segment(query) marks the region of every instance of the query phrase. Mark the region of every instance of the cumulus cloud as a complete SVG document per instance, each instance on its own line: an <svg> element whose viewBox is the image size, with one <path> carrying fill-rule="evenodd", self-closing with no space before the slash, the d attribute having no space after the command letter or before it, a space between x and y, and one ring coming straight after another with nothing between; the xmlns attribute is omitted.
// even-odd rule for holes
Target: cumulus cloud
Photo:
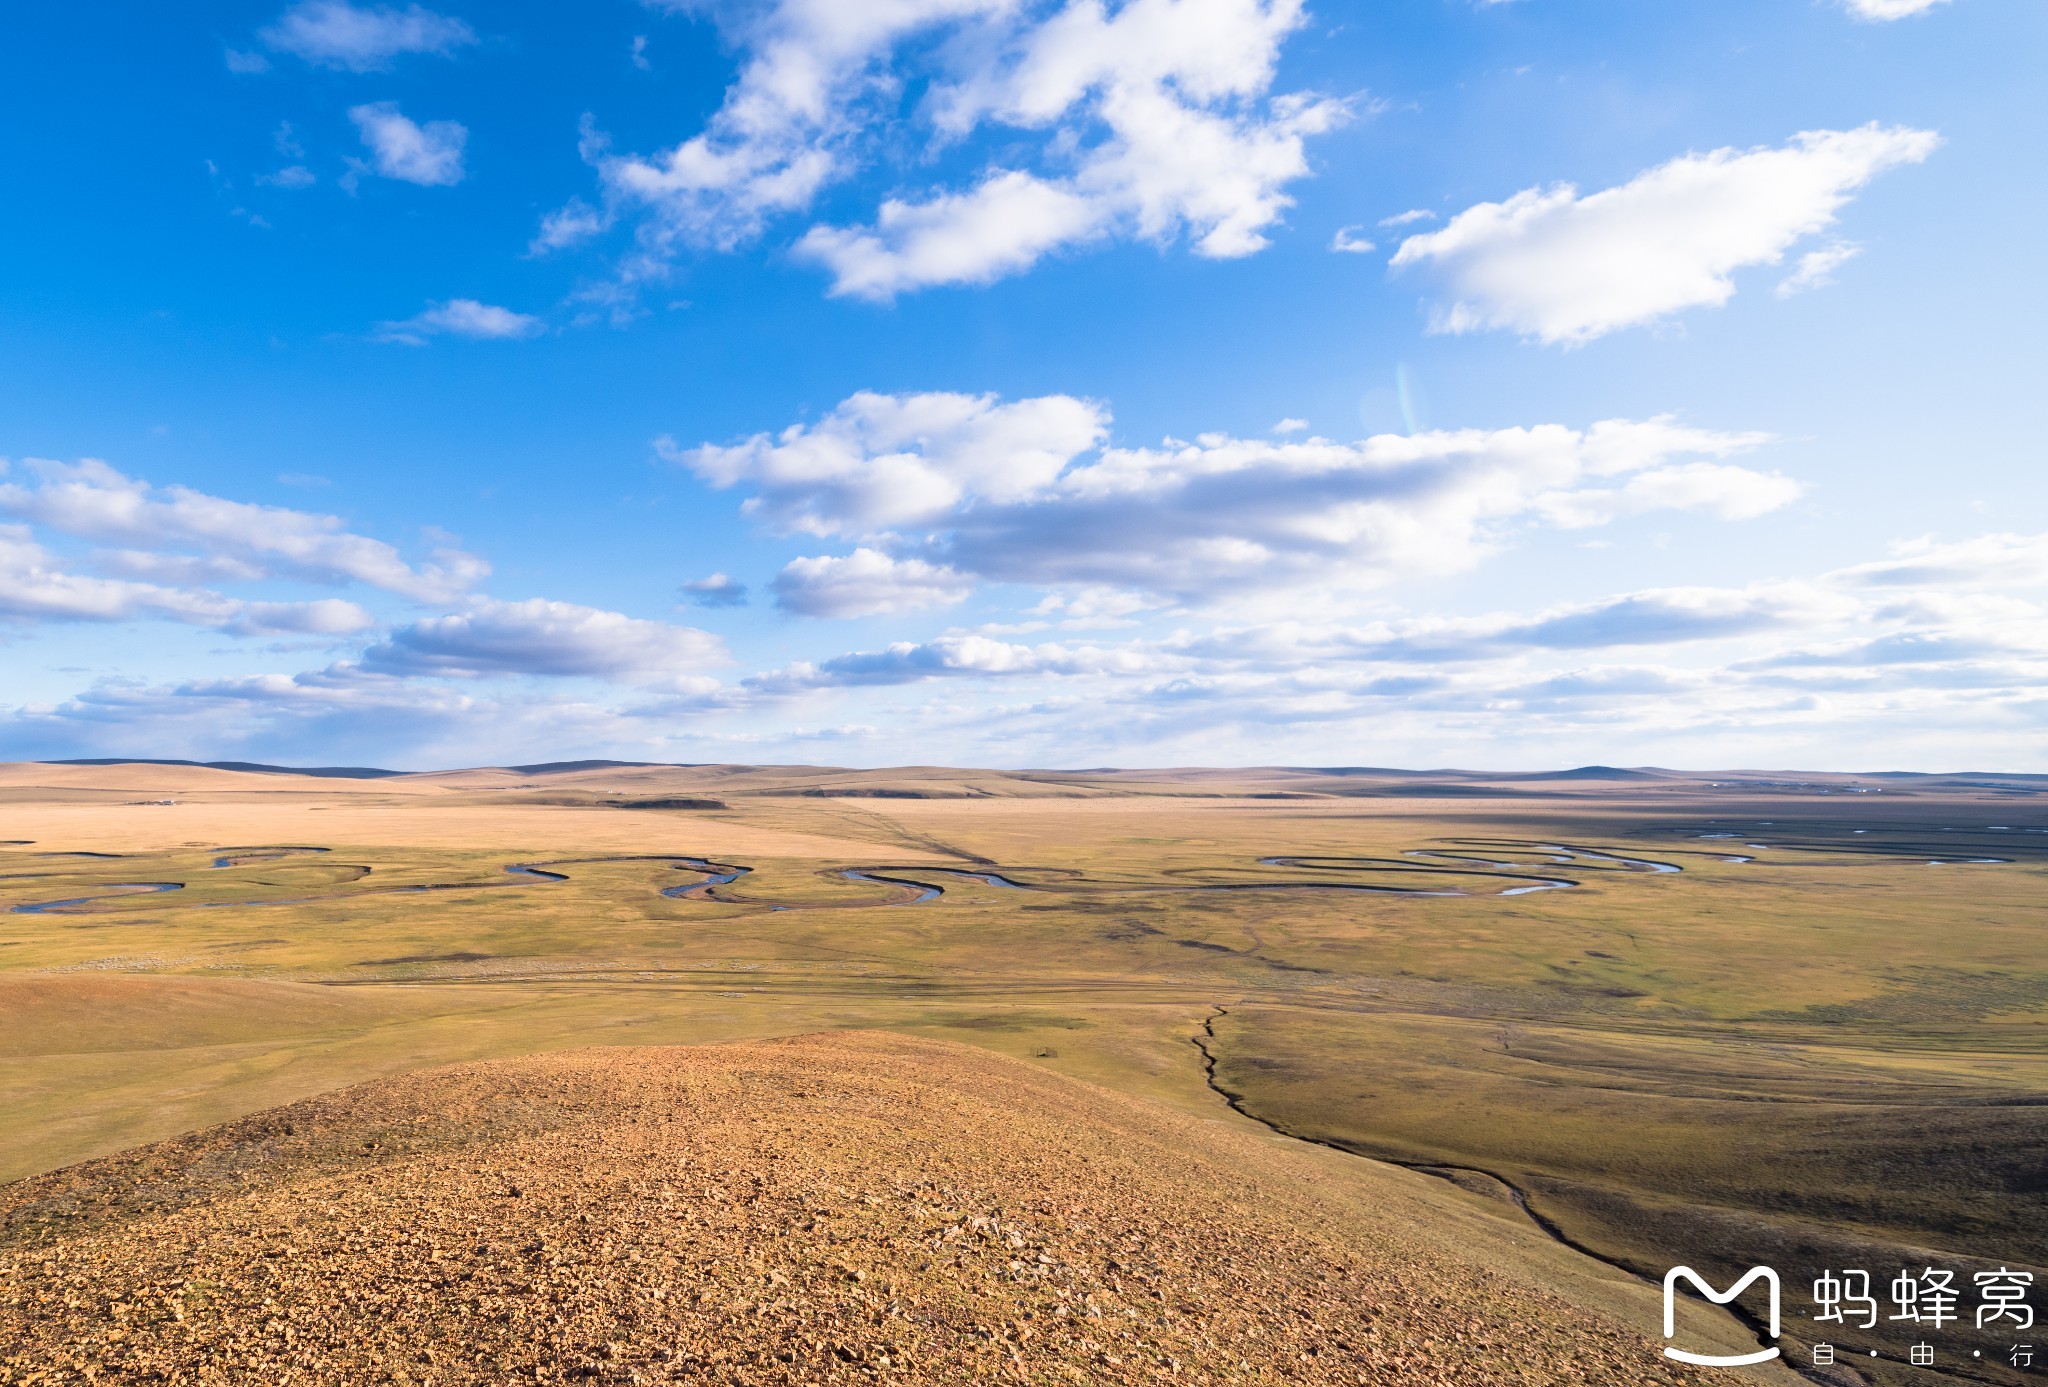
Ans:
<svg viewBox="0 0 2048 1387"><path fill-rule="evenodd" d="M680 448L669 438L656 440L657 451L719 488L745 484L752 490L742 512L780 531L828 537L862 536L900 525L929 522L973 497L999 502L1024 500L1043 491L1077 455L1103 441L1109 424L1106 410L1091 402L1059 395L1004 402L995 396L937 392L893 395L864 391L851 396L814 425L793 424L776 435L758 434L735 445Z"/></svg>
<svg viewBox="0 0 2048 1387"><path fill-rule="evenodd" d="M373 624L369 615L354 603L333 599L305 602L245 602L207 590L67 572L34 538L26 525L0 525L0 622L117 621L154 618L225 630L234 634L293 634L343 635L362 630Z"/></svg>
<svg viewBox="0 0 2048 1387"><path fill-rule="evenodd" d="M448 120L429 121L423 126L402 114L396 102L386 101L353 106L348 113L373 156L375 171L383 177L424 186L452 186L464 178L462 156L468 132L461 124Z"/></svg>
<svg viewBox="0 0 2048 1387"><path fill-rule="evenodd" d="M843 618L902 613L955 604L968 597L973 581L949 568L916 559L897 559L871 548L858 548L848 556L799 557L785 566L773 582L778 606L804 616Z"/></svg>
<svg viewBox="0 0 2048 1387"><path fill-rule="evenodd" d="M747 586L721 571L702 578L683 583L679 589L686 601L693 605L708 608L736 607L746 605L748 598Z"/></svg>
<svg viewBox="0 0 2048 1387"><path fill-rule="evenodd" d="M444 601L458 595L489 573L486 562L453 547L439 549L429 563L409 565L391 545L348 531L340 517L228 500L181 486L158 487L122 473L100 460L88 459L75 464L30 459L26 465L33 481L0 483L0 512L79 538L160 554L196 553L197 559L226 566L213 571L230 577L283 576L324 583L359 582L421 601Z"/></svg>
<svg viewBox="0 0 2048 1387"><path fill-rule="evenodd" d="M62 571L25 525L0 525L0 618L12 620L123 620L148 614L205 625L220 625L232 618L235 604L215 594L188 592L148 583L77 575Z"/></svg>
<svg viewBox="0 0 2048 1387"><path fill-rule="evenodd" d="M426 619L402 627L363 654L361 668L375 674L452 676L523 675L595 678L640 684L697 673L724 660L724 647L717 637L700 630L627 617L620 613L560 602L535 599L517 602L485 601L457 614Z"/></svg>
<svg viewBox="0 0 2048 1387"><path fill-rule="evenodd" d="M1326 440L1239 439L1216 433L1148 448L1102 447L1110 418L1099 404L1058 395L1005 403L988 396L861 394L819 421L725 446L657 447L713 486L748 488L742 512L781 532L864 540L881 556L941 564L951 576L1053 587L1101 587L1196 604L1279 588L1361 586L1468 567L1528 524L1592 525L1652 509L1682 509L1741 519L1784 504L1799 493L1790 479L1718 460L1761 446L1766 436L1693 429L1667 419L1604 422L1582 431L1559 426L1375 436L1350 445Z"/></svg>
<svg viewBox="0 0 2048 1387"><path fill-rule="evenodd" d="M431 304L412 318L381 323L375 334L380 340L418 346L435 336L455 336L476 340L514 340L533 336L543 328L539 318L502 307L486 304L474 299L459 298Z"/></svg>
<svg viewBox="0 0 2048 1387"><path fill-rule="evenodd" d="M586 130L582 151L599 172L605 212L574 204L551 216L534 243L540 250L582 239L630 212L639 216L639 254L627 274L655 274L683 246L729 248L757 236L771 219L807 210L824 187L858 169L871 155L907 84L923 80L927 94L911 115L942 148L988 130L1002 136L1006 163L984 167L966 183L886 201L868 225L812 227L797 250L834 273L833 293L878 299L933 284L981 283L1026 269L1051 251L1113 237L1188 242L1197 255L1225 259L1256 252L1291 202L1285 187L1309 174L1304 142L1345 118L1344 101L1271 91L1281 46L1307 19L1299 0L1130 0L1112 12L1094 0L1018 4L1011 0L906 0L886 6L822 6L806 0L781 0L732 23L730 35L745 54L736 80L703 130L658 155L621 155Z"/></svg>
<svg viewBox="0 0 2048 1387"><path fill-rule="evenodd" d="M1094 236L1103 226L1100 209L1083 196L1024 172L997 172L970 192L943 194L921 203L885 200L871 229L814 226L797 244L798 254L826 264L834 273L832 293L885 301L902 291L934 284L988 283L1029 267L1049 250Z"/></svg>
<svg viewBox="0 0 2048 1387"><path fill-rule="evenodd" d="M1645 172L1626 184L1583 196L1570 183L1526 190L1503 202L1477 204L1438 230L1406 238L1392 260L1393 267L1427 273L1447 294L1433 312L1432 331L1455 333L1502 328L1545 342L1574 344L1695 307L1723 305L1735 292L1734 271L1749 266L1777 263L1796 242L1834 226L1837 213L1856 191L1883 170L1927 159L1940 142L1934 132L1872 124L1850 131L1805 131L1783 147L1688 154Z"/></svg>
<svg viewBox="0 0 2048 1387"><path fill-rule="evenodd" d="M412 4L404 8L354 5L345 0L299 0L257 36L271 50L289 53L311 64L361 73L389 69L394 58L409 54L447 55L478 40L468 23ZM235 59L261 56L230 53L230 67L238 71L261 70L235 66Z"/></svg>

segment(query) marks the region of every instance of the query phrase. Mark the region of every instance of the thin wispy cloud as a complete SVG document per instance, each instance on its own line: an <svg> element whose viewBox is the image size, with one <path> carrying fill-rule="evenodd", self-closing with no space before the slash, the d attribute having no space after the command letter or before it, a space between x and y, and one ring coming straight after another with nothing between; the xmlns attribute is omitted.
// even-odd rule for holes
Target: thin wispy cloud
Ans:
<svg viewBox="0 0 2048 1387"><path fill-rule="evenodd" d="M1839 241L1800 256L1792 273L1778 283L1775 292L1778 297L1784 298L1835 283L1833 272L1861 253L1862 248L1854 243Z"/></svg>
<svg viewBox="0 0 2048 1387"><path fill-rule="evenodd" d="M1852 195L1882 171L1928 158L1941 142L1932 131L1872 124L1854 130L1805 132L1784 146L1683 155L1619 186L1582 196L1571 183L1528 189L1503 202L1479 204L1455 216L1442 229L1409 237L1394 254L1392 267L1428 276L1444 293L1432 312L1432 330L1452 334L1502 328L1545 343L1577 344L1691 309L1723 305L1736 293L1735 271L1778 262L1798 241L1830 229Z"/></svg>
<svg viewBox="0 0 2048 1387"><path fill-rule="evenodd" d="M414 4L403 7L354 5L347 0L299 0L258 33L259 40L271 51L295 56L313 65L361 73L387 70L396 58L406 55L449 55L478 41L476 33L467 22Z"/></svg>
<svg viewBox="0 0 2048 1387"><path fill-rule="evenodd" d="M450 336L474 340L516 340L531 337L542 331L544 326L540 318L472 299L459 298L432 304L411 318L381 323L375 333L380 340L418 346L435 337Z"/></svg>

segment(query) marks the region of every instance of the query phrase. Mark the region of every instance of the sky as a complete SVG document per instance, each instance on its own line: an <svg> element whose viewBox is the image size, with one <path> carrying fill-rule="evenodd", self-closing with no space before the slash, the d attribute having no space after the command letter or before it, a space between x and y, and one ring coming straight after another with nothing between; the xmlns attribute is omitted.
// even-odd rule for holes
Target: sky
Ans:
<svg viewBox="0 0 2048 1387"><path fill-rule="evenodd" d="M1283 764L1540 769L1580 764L2048 772L2048 392L2043 387L2047 7L2027 0L598 0L263 3L16 5L0 21L0 179L0 758L167 757L422 768L571 759L1021 767Z"/></svg>

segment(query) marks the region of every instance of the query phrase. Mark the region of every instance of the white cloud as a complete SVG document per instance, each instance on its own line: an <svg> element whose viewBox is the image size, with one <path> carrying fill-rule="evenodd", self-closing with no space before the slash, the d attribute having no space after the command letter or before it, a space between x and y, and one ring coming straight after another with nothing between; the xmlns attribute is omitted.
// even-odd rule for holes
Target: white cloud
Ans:
<svg viewBox="0 0 2048 1387"><path fill-rule="evenodd" d="M879 129L902 123L896 106L906 85L926 80L928 93L911 114L941 148L990 130L1002 139L1003 161L954 186L885 201L869 226L813 226L798 250L834 271L833 293L879 299L930 284L983 282L1021 271L1053 250L1114 236L1163 244L1184 237L1198 255L1223 259L1256 252L1291 201L1284 188L1309 173L1303 141L1344 119L1347 103L1296 93L1271 96L1280 47L1306 20L1299 0L1130 0L1112 12L1094 0L1050 4L995 0L899 0L887 5L821 5L812 0L782 0L734 24L729 34L745 54L738 77L704 130L657 156L618 155L586 130L583 153L598 169L607 204L603 215L576 205L550 217L534 243L539 250L569 243L609 226L624 209L641 211L640 250L626 277L657 275L681 246L733 247L758 235L769 220L807 209L824 186L853 172L874 153Z"/></svg>
<svg viewBox="0 0 2048 1387"><path fill-rule="evenodd" d="M402 114L396 102L386 101L353 106L348 113L375 159L375 170L384 177L425 186L452 186L463 179L462 156L468 132L460 123L446 120L431 121L422 126Z"/></svg>
<svg viewBox="0 0 2048 1387"><path fill-rule="evenodd" d="M1383 228L1393 228L1413 224L1418 222L1437 219L1438 214L1430 210L1417 208L1382 218L1376 224Z"/></svg>
<svg viewBox="0 0 2048 1387"><path fill-rule="evenodd" d="M1775 292L1778 297L1786 298L1805 291L1834 284L1833 271L1861 253L1861 247L1852 242L1836 241L1822 248L1802 254L1792 273L1778 283Z"/></svg>
<svg viewBox="0 0 2048 1387"><path fill-rule="evenodd" d="M529 243L528 254L537 255L579 243L601 233L608 224L605 217L580 199L572 199L569 203L544 217L540 229Z"/></svg>
<svg viewBox="0 0 2048 1387"><path fill-rule="evenodd" d="M1197 629L1193 612L1172 612L1170 626L1112 643L1027 643L990 632L959 632L795 662L726 684L706 675L702 632L668 652L620 615L547 603L494 604L409 628L365 664L156 686L111 679L60 703L0 709L0 739L17 755L169 755L424 766L525 760L543 743L553 754L680 760L815 758L818 737L859 737L863 761L945 760L965 764L1322 764L1332 743L1373 744L1391 764L1459 764L1535 769L1595 760L1615 764L1870 764L1873 745L1892 766L2029 765L2048 723L2048 610L1996 587L2048 587L2040 537L1997 535L1903 546L1886 563L1729 589L1690 587L1621 592L1597 600L1477 616L1384 614L1369 622L1295 601L1290 619ZM470 679L532 672L621 680L653 692L617 693L611 706L516 688L491 694ZM792 731L791 701L829 709L837 731ZM1592 451L1605 469L1625 461L1611 439ZM619 653L652 645L653 659Z"/></svg>
<svg viewBox="0 0 2048 1387"><path fill-rule="evenodd" d="M478 42L468 23L412 4L404 8L354 5L345 0L300 0L259 33L259 38L272 50L290 53L314 65L359 72L384 70L399 56L407 54L449 55L456 49ZM261 70L234 66L238 55L230 51L230 67L238 71Z"/></svg>
<svg viewBox="0 0 2048 1387"><path fill-rule="evenodd" d="M1735 668L1749 670L1843 667L1862 669L1901 665L1956 664L2017 656L2037 659L2048 653L2040 623L2036 623L2035 639L2027 644L2015 644L1978 633L1959 631L1906 631L1889 633L1875 638L1855 638L1832 642L1739 663Z"/></svg>
<svg viewBox="0 0 2048 1387"><path fill-rule="evenodd" d="M726 446L657 447L715 487L746 486L744 513L782 532L866 540L879 554L943 565L954 575L1051 587L1102 587L1184 602L1214 602L1268 589L1359 587L1469 567L1530 523L1586 526L1645 511L1676 508L1741 519L1783 505L1800 493L1791 480L1718 460L1758 447L1766 436L1690 429L1666 419L1603 422L1583 431L1557 426L1376 436L1353 444L1203 436L1154 448L1101 447L1109 421L1102 406L1060 395L1000 404L991 397L938 394L888 396L862 392L819 421Z"/></svg>
<svg viewBox="0 0 2048 1387"><path fill-rule="evenodd" d="M226 628L235 634L248 635L281 634L330 635L335 636L352 634L368 629L375 624L370 615L355 603L333 598L304 602L251 602L245 604Z"/></svg>
<svg viewBox="0 0 2048 1387"><path fill-rule="evenodd" d="M382 323L377 330L378 339L417 346L434 336L449 335L481 340L508 340L529 337L540 331L543 325L538 318L471 299L458 298L431 305L413 318Z"/></svg>
<svg viewBox="0 0 2048 1387"><path fill-rule="evenodd" d="M271 173L256 176L256 182L263 185L297 190L312 186L318 181L316 176L301 164L283 167Z"/></svg>
<svg viewBox="0 0 2048 1387"><path fill-rule="evenodd" d="M1357 226L1347 226L1338 229L1333 236L1329 248L1334 252L1360 254L1373 253L1377 248L1376 243L1356 234L1361 228Z"/></svg>
<svg viewBox="0 0 2048 1387"><path fill-rule="evenodd" d="M216 594L184 591L148 583L75 575L62 571L25 525L0 525L0 620L79 620L112 621L152 615L204 625L220 625L233 618L236 604Z"/></svg>
<svg viewBox="0 0 2048 1387"><path fill-rule="evenodd" d="M947 677L977 678L1078 675L1092 673L1134 673L1163 664L1159 656L1147 652L1045 644L1036 647L999 641L980 635L948 636L927 643L897 642L880 651L852 652L816 663L802 662L746 680L748 688L767 694L784 694L818 688L900 685Z"/></svg>
<svg viewBox="0 0 2048 1387"><path fill-rule="evenodd" d="M101 549L92 554L92 566L100 571L124 577L188 587L211 583L257 581L267 576L262 567L241 558L216 554L169 553L134 549Z"/></svg>
<svg viewBox="0 0 2048 1387"><path fill-rule="evenodd" d="M235 634L346 634L368 628L372 618L354 603L331 598L312 602L243 602L208 590L75 574L64 571L23 525L0 525L0 621L125 621L152 617L225 630Z"/></svg>
<svg viewBox="0 0 2048 1387"><path fill-rule="evenodd" d="M1022 172L1001 172L967 193L942 195L916 205L893 199L883 202L872 230L814 226L797 244L797 253L825 264L834 272L833 294L885 301L902 291L937 284L987 283L1029 267L1048 251L1093 236L1102 225L1100 208L1082 195Z"/></svg>
<svg viewBox="0 0 2048 1387"><path fill-rule="evenodd" d="M719 638L697 629L632 618L619 613L561 602L535 599L517 602L486 601L458 614L426 619L400 628L362 656L362 669L374 674L473 677L492 675L535 675L555 677L590 677L636 683L695 674L725 658Z"/></svg>
<svg viewBox="0 0 2048 1387"><path fill-rule="evenodd" d="M1870 598L1825 580L1788 580L1735 589L1657 588L1529 613L1395 619L1357 627L1311 619L1135 639L1123 645L1025 645L980 635L954 635L799 663L743 681L742 689L770 699L831 689L853 699L867 691L943 681L948 691L914 708L919 745L1009 747L1013 764L1043 764L1025 744L1039 738L1071 759L1079 742L1127 764L1139 746L1150 764L1173 758L1209 764L1310 754L1338 731L1440 747L1447 735L1493 748L1487 764L1536 736L1545 748L1522 765L1597 759L1714 764L1699 748L1731 735L1747 746L1798 729L1853 730L1828 759L1841 760L1906 712L1940 719L1945 730L2039 727L2048 713L2035 692L2048 674L2048 614L2033 604L1979 594L1945 605ZM1395 763L1476 758L1407 750ZM1610 753L1565 755L1558 738ZM1616 654L1657 646L1659 663ZM974 686L1004 689L998 704L970 693ZM1622 745L1659 750L1614 756Z"/></svg>
<svg viewBox="0 0 2048 1387"><path fill-rule="evenodd" d="M1766 583L1743 589L1691 587L1640 590L1584 603L1559 605L1532 614L1501 614L1472 618L1415 618L1355 628L1282 623L1251 631L1217 632L1189 647L1211 656L1233 653L1255 656L1279 650L1300 657L1438 664L1496 659L1522 651L1580 652L1649 645L1675 645L1734 639L1750 640L1775 631L1803 631L1826 622L1854 619L1863 607L1809 583Z"/></svg>
<svg viewBox="0 0 2048 1387"><path fill-rule="evenodd" d="M1975 588L1982 586L2048 586L2048 533L2033 535L1998 533L1945 544L1929 536L1893 545L1890 559L1835 570L1827 576L1830 581L1850 586Z"/></svg>
<svg viewBox="0 0 2048 1387"><path fill-rule="evenodd" d="M1272 427L1271 432L1284 435L1306 432L1310 427L1308 421L1290 416L1282 419Z"/></svg>
<svg viewBox="0 0 2048 1387"><path fill-rule="evenodd" d="M915 559L897 559L865 546L846 556L800 557L788 563L773 582L778 605L796 614L817 617L847 618L909 612L956 604L970 594L972 580L946 567Z"/></svg>
<svg viewBox="0 0 2048 1387"><path fill-rule="evenodd" d="M1933 132L1872 124L1854 130L1803 132L1783 147L1687 154L1641 174L1628 183L1581 197L1571 184L1522 191L1503 203L1478 203L1440 229L1407 238L1392 260L1393 267L1425 270L1443 285L1449 300L1434 310L1431 329L1445 333L1503 328L1550 343L1577 343L1697 306L1719 306L1735 292L1734 270L1778 261L1796 241L1827 229L1853 193L1884 169L1924 160L1940 143Z"/></svg>
<svg viewBox="0 0 2048 1387"><path fill-rule="evenodd" d="M1858 18L1870 21L1893 21L1925 13L1948 0L1842 0L1847 8Z"/></svg>
<svg viewBox="0 0 2048 1387"><path fill-rule="evenodd" d="M705 577L683 583L680 590L687 601L699 607L718 608L744 606L749 599L746 585L722 572L716 572Z"/></svg>
<svg viewBox="0 0 2048 1387"><path fill-rule="evenodd" d="M1740 466L1694 461L1653 466L1634 474L1619 488L1588 487L1541 500L1538 509L1563 528L1579 528L1604 524L1621 517L1656 510L1683 510L1713 515L1726 520L1750 519L1777 509L1798 498L1804 489L1794 480L1775 473L1760 473Z"/></svg>
<svg viewBox="0 0 2048 1387"><path fill-rule="evenodd" d="M781 531L828 537L862 537L900 525L932 521L972 496L999 501L1021 500L1042 491L1076 455L1098 444L1106 434L1107 414L1099 405L1066 396L1048 396L1003 403L994 396L933 392L892 396L864 391L851 396L815 425L792 425L775 436L760 434L732 446L705 445L685 451L664 437L656 449L719 488L745 483L753 490L743 512Z"/></svg>
<svg viewBox="0 0 2048 1387"><path fill-rule="evenodd" d="M235 565L250 575L284 576L325 583L359 582L423 601L443 601L460 594L490 571L483 560L453 547L440 549L429 564L409 565L391 545L349 532L339 517L227 500L181 486L158 487L127 476L100 460L88 459L73 465L31 458L26 464L36 481L0 483L0 511L75 537L150 551L196 551L204 560Z"/></svg>
<svg viewBox="0 0 2048 1387"><path fill-rule="evenodd" d="M585 158L597 166L609 202L644 207L651 216L643 234L651 253L661 255L678 242L727 247L756 235L769 215L801 209L824 184L850 167L849 145L869 114L863 105L887 84L878 64L897 41L927 28L995 11L1002 0L904 0L888 5L822 5L783 0L740 19L731 11L732 39L746 54L737 78L703 131L655 157L616 156L586 127L581 147Z"/></svg>

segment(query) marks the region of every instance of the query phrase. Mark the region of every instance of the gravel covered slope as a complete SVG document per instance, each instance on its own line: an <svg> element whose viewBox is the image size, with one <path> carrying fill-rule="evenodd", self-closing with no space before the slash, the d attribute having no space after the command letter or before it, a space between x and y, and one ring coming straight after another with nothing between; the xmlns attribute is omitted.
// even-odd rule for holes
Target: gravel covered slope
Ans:
<svg viewBox="0 0 2048 1387"><path fill-rule="evenodd" d="M1663 1361L1650 1341L1434 1247L1399 1218L1382 1223L1323 1159L1278 1141L1111 1093L968 1047L874 1032L713 1047L588 1050L444 1068L308 1100L209 1131L0 1188L0 1382L497 1383L578 1380L612 1383L1015 1382L1647 1383L1709 1380Z"/></svg>

